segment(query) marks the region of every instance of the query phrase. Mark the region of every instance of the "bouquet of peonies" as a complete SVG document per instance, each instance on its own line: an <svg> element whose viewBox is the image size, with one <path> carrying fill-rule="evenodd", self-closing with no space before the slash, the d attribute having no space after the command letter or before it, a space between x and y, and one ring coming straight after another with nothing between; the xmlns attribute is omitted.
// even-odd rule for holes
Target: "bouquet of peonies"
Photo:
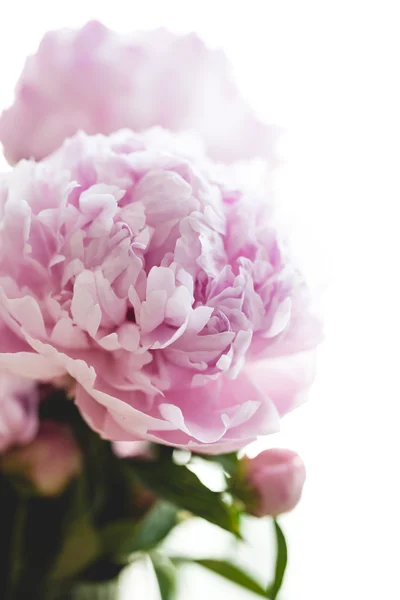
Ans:
<svg viewBox="0 0 400 600"><path fill-rule="evenodd" d="M152 562L163 600L174 599L178 567L192 561L265 598L277 598L285 570L288 550L276 519L275 579L268 585L255 579L238 565L221 560L167 555L162 542L182 520L197 516L223 528L242 544L241 515L276 516L295 507L300 497L306 473L301 458L289 450L266 450L253 459L236 454L256 438L278 431L280 417L301 403L313 379L314 351L321 338L321 327L312 310L308 289L282 237L273 207L270 182L276 130L259 122L236 88L223 53L207 49L195 35L178 37L164 30L120 36L93 21L79 31L63 30L46 34L36 55L29 57L16 88L15 103L0 116L0 139L12 169L0 176L0 543L3 560L0 566L0 596L6 600L50 600L117 597L117 576L124 566L147 553ZM221 470L224 483L217 492L195 474L200 460Z"/></svg>

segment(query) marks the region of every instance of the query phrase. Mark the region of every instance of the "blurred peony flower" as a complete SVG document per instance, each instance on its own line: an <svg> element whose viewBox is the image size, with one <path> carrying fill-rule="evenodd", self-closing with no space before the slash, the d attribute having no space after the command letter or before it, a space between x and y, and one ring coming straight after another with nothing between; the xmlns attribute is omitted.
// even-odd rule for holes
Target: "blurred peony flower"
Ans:
<svg viewBox="0 0 400 600"><path fill-rule="evenodd" d="M232 167L216 168L201 155L189 159L176 152L176 138L171 137L169 153L165 134L159 130L140 135L125 130L108 137L79 134L42 163L22 161L0 184L0 313L14 335L28 344L43 360L34 364L29 353L11 350L0 354L0 364L17 373L34 367L53 376L66 372L77 380L76 401L87 422L105 438L123 442L146 440L205 452L220 453L240 448L257 437L277 430L280 416L298 404L313 378L313 349L321 337L320 325L311 312L307 289L277 235L268 194L254 191L254 185L230 183Z"/></svg>
<svg viewBox="0 0 400 600"><path fill-rule="evenodd" d="M35 382L25 379L0 372L0 452L3 452L13 445L20 445L29 443L34 437L37 431L38 425L37 409L38 407L38 391Z"/></svg>
<svg viewBox="0 0 400 600"><path fill-rule="evenodd" d="M274 161L274 146L277 136L276 128L265 125L258 120L237 89L231 74L229 65L222 51L208 49L195 34L179 36L162 29L125 36L118 35L97 22L90 22L79 30L64 29L47 33L43 39L36 54L28 58L16 88L14 104L0 117L0 140L3 144L6 157L12 164L22 158L42 158L57 149L65 139L80 129L90 134L101 133L107 134L125 127L138 131L157 125L174 130L195 130L203 140L209 154L217 160L225 162L256 156L264 156Z"/></svg>
<svg viewBox="0 0 400 600"><path fill-rule="evenodd" d="M306 476L304 463L296 453L286 449L270 449L262 452L253 459L244 458L244 477L255 495L255 506L248 507L256 517L269 516L275 516L293 509L299 502Z"/></svg>
<svg viewBox="0 0 400 600"><path fill-rule="evenodd" d="M82 468L80 451L69 429L60 423L45 420L41 422L38 434L30 444L21 448L14 448L2 456L0 467L7 475L21 476L30 483L38 494L45 496L52 496L59 495Z"/></svg>
<svg viewBox="0 0 400 600"><path fill-rule="evenodd" d="M120 458L132 458L146 460L151 460L154 454L154 450L151 444L152 443L139 441L125 442L115 442L111 445L116 456Z"/></svg>

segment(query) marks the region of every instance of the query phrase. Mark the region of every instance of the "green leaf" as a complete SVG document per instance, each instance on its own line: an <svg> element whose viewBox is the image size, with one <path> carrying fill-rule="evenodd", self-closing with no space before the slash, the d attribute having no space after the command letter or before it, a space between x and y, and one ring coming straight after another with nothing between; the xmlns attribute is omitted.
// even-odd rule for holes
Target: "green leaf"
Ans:
<svg viewBox="0 0 400 600"><path fill-rule="evenodd" d="M161 597L161 600L172 600L176 597L177 585L177 574L175 565L164 555L157 553L150 553L150 557L158 583Z"/></svg>
<svg viewBox="0 0 400 600"><path fill-rule="evenodd" d="M161 453L158 459L149 465L138 461L130 461L135 473L146 487L150 488L158 495L179 507L207 520L234 534L239 536L239 513L236 507L225 502L221 493L212 491L204 485L194 473L184 466L175 464L172 460L172 456Z"/></svg>
<svg viewBox="0 0 400 600"><path fill-rule="evenodd" d="M131 519L125 519L114 522L104 527L101 532L101 536L104 549L109 555L116 554L124 556L140 551L147 551L153 549L161 543L175 526L178 522L178 512L176 507L165 501L159 501L143 519L138 523Z"/></svg>
<svg viewBox="0 0 400 600"><path fill-rule="evenodd" d="M119 519L104 526L99 532L102 546L104 550L104 554L115 557L120 556L122 557L130 553L125 551L127 545L130 544L136 533L138 525L134 519L124 518L126 519Z"/></svg>
<svg viewBox="0 0 400 600"><path fill-rule="evenodd" d="M179 558L171 558L171 560L176 564L181 564L190 562L201 566L217 574L235 584L245 589L253 592L265 598L266 594L265 590L262 586L243 570L237 566L225 560L213 559L195 559Z"/></svg>
<svg viewBox="0 0 400 600"><path fill-rule="evenodd" d="M131 552L142 550L148 550L152 549L162 542L175 526L178 522L178 512L175 506L166 501L159 501L149 513L139 524L134 538L129 546Z"/></svg>
<svg viewBox="0 0 400 600"><path fill-rule="evenodd" d="M100 540L92 524L88 514L84 514L72 524L66 534L63 546L51 571L51 578L53 581L64 580L69 578L75 576L90 565L100 555L101 551Z"/></svg>
<svg viewBox="0 0 400 600"><path fill-rule="evenodd" d="M239 461L238 457L236 453L229 453L231 454L213 455L194 455L197 457L209 462L215 462L221 465L221 466L227 475L232 476L236 473L238 467Z"/></svg>
<svg viewBox="0 0 400 600"><path fill-rule="evenodd" d="M82 473L73 483L70 490L70 503L59 525L61 541L59 550L54 557L54 563L50 573L51 581L63 580L75 576L85 569L101 555L101 542L93 520L87 483L86 474Z"/></svg>
<svg viewBox="0 0 400 600"><path fill-rule="evenodd" d="M282 585L287 564L288 557L286 540L282 531L277 521L274 518L274 526L276 537L277 550L276 554L275 573L274 581L267 589L267 597L272 600L276 599L280 590Z"/></svg>

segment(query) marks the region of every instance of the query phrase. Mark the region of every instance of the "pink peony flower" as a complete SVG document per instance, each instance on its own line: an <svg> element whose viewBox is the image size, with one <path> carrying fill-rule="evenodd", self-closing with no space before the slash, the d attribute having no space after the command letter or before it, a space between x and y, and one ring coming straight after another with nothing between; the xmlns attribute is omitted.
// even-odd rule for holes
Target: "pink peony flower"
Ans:
<svg viewBox="0 0 400 600"><path fill-rule="evenodd" d="M251 510L256 516L260 517L268 515L275 516L293 509L299 502L306 476L304 463L295 452L284 449L270 449L262 452L253 459L244 458L244 466L245 478L256 496L255 507Z"/></svg>
<svg viewBox="0 0 400 600"><path fill-rule="evenodd" d="M64 29L47 33L43 39L36 54L28 58L16 88L14 104L0 117L0 140L3 144L6 157L12 164L22 158L42 158L57 149L65 139L80 129L90 134L102 133L107 134L126 127L138 131L157 125L178 131L195 130L203 140L208 152L213 158L225 162L260 155L275 159L273 150L277 135L275 128L267 126L258 120L237 89L230 72L230 68L222 51L208 49L195 34L178 36L163 29L124 36L118 35L97 22L90 22L79 30Z"/></svg>
<svg viewBox="0 0 400 600"><path fill-rule="evenodd" d="M0 365L16 372L36 366L42 375L46 364L48 377L67 373L77 381L76 402L87 422L105 438L116 441L146 440L218 454L240 448L258 436L277 430L280 416L295 406L312 380L312 351L321 335L319 323L311 313L307 289L278 237L268 196L242 184L229 184L232 168L217 169L202 156L189 159L176 152L173 136L169 153L164 132L137 135L123 130L109 137L79 134L53 155L39 163L22 161L3 181L0 227L0 313L15 337L30 345L33 354L18 350L0 353Z"/></svg>
<svg viewBox="0 0 400 600"><path fill-rule="evenodd" d="M13 445L20 445L29 443L34 437L37 431L38 425L37 411L38 403L38 395L36 384L32 381L3 373L0 373L0 452L3 452Z"/></svg>
<svg viewBox="0 0 400 600"><path fill-rule="evenodd" d="M68 484L82 469L82 464L80 451L68 427L53 421L42 421L36 438L27 446L12 449L3 456L0 465L2 470L9 475L17 475L22 476L32 484L38 494L45 496L54 496L60 494Z"/></svg>

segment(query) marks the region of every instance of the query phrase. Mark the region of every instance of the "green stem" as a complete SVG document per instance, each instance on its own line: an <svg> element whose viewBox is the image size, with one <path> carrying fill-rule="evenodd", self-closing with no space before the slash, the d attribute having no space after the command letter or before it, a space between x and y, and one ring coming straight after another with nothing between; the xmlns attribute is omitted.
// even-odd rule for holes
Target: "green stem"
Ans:
<svg viewBox="0 0 400 600"><path fill-rule="evenodd" d="M96 583L77 583L71 587L54 589L46 595L46 600L117 600L119 587L118 580L109 581Z"/></svg>
<svg viewBox="0 0 400 600"><path fill-rule="evenodd" d="M7 600L13 600L15 592L18 586L20 580L20 576L23 570L24 533L27 515L27 501L23 496L18 496L14 520L14 524L11 543L10 554L10 561L9 565L10 572Z"/></svg>

